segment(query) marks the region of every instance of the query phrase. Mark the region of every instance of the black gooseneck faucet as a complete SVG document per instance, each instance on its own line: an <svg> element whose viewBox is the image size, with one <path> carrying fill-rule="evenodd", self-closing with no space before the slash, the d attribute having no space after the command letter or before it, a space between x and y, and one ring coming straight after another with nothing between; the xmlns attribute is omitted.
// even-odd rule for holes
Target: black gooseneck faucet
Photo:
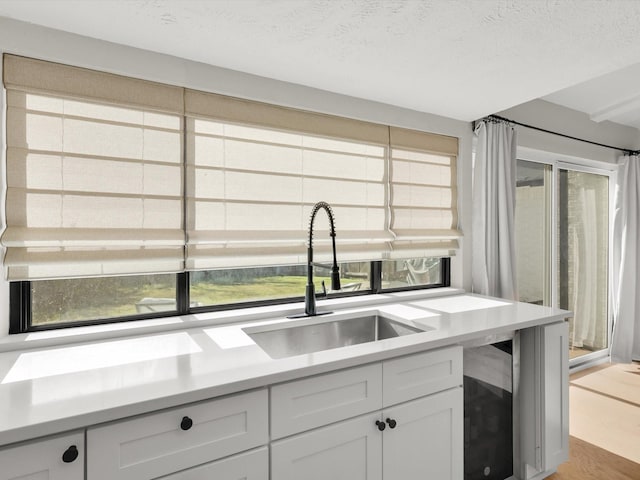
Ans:
<svg viewBox="0 0 640 480"><path fill-rule="evenodd" d="M295 315L288 318L295 318L320 315L332 313L328 311L316 312L316 305L315 287L313 281L313 267L318 266L328 268L328 266L313 263L313 228L315 217L320 209L324 209L328 216L330 224L330 235L332 239L333 263L331 267L331 290L340 290L339 268L337 264L336 254L335 235L336 237L334 218L332 210L329 204L322 200L314 205L311 213L309 225L309 238L307 252L307 283L305 293L305 314ZM323 281L323 290L326 295L326 289Z"/></svg>

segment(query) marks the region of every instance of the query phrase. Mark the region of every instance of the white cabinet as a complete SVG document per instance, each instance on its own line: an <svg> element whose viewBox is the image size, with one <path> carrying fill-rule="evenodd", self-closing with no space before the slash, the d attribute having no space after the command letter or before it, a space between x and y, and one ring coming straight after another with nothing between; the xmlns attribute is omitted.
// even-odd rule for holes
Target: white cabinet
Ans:
<svg viewBox="0 0 640 480"><path fill-rule="evenodd" d="M384 480L407 479L427 479L450 480L463 478L463 392L461 387L450 390L391 407L383 411L383 419L388 424L383 433L383 476ZM396 428L390 428L389 422Z"/></svg>
<svg viewBox="0 0 640 480"><path fill-rule="evenodd" d="M382 433L376 427L375 422L380 420L380 413L374 413L339 422L329 426L316 429L272 443L271 458L271 480L382 480Z"/></svg>
<svg viewBox="0 0 640 480"><path fill-rule="evenodd" d="M541 391L543 411L542 431L543 447L543 464L546 470L556 469L559 465L568 460L569 450L569 377L569 349L569 325L567 321L542 327L543 333L542 339L543 345L543 363L542 367L544 379Z"/></svg>
<svg viewBox="0 0 640 480"><path fill-rule="evenodd" d="M362 413L379 409L382 405L382 367L380 363L376 363L316 376L277 385L271 387L271 438L275 439L355 416Z"/></svg>
<svg viewBox="0 0 640 480"><path fill-rule="evenodd" d="M171 409L135 418L91 428L87 432L87 480L149 480L183 470L268 443L268 397L266 389L262 389Z"/></svg>
<svg viewBox="0 0 640 480"><path fill-rule="evenodd" d="M310 480L381 480L416 479L459 480L463 479L463 397L462 388L458 387L453 389L421 398L392 407L296 435L272 444L272 480L297 480L303 478ZM379 430L378 425L384 425L384 430Z"/></svg>
<svg viewBox="0 0 640 480"><path fill-rule="evenodd" d="M462 353L461 347L450 347L444 349L436 350L397 358L383 362L384 395L383 405L388 406L462 385L463 376Z"/></svg>
<svg viewBox="0 0 640 480"><path fill-rule="evenodd" d="M323 423L337 422L329 425L272 442L271 480L317 479L346 480L387 480L419 478L445 480L462 480L463 464L463 422L462 351L458 346L446 349L403 357L368 366L366 384L378 386L379 382L375 380L376 368L381 367L382 399L375 388L371 395L363 395L364 389L358 389L359 394L347 396L343 403L347 405L358 404L360 408L350 409L351 414L358 413L363 415L336 422L336 409L331 408ZM296 392L303 398L311 391L331 392L335 389L342 390L348 385L357 385L359 369L351 369L345 377L337 378L329 374L289 383L279 391ZM281 414L272 419L272 430L280 431ZM314 400L311 405L319 406L321 411L329 408ZM307 384L312 380L318 387ZM316 417L314 425L318 423L321 417ZM291 422L285 417L286 425Z"/></svg>
<svg viewBox="0 0 640 480"><path fill-rule="evenodd" d="M521 414L520 435L521 460L520 477L524 480L546 476L556 470L559 465L568 460L569 448L569 383L568 322L560 322L524 330L521 334L520 410Z"/></svg>
<svg viewBox="0 0 640 480"><path fill-rule="evenodd" d="M0 450L0 480L84 480L84 433L80 432L28 443Z"/></svg>
<svg viewBox="0 0 640 480"><path fill-rule="evenodd" d="M196 467L171 475L161 478L164 480L268 480L268 470L269 456L267 447L263 447L258 449L236 455L214 462Z"/></svg>

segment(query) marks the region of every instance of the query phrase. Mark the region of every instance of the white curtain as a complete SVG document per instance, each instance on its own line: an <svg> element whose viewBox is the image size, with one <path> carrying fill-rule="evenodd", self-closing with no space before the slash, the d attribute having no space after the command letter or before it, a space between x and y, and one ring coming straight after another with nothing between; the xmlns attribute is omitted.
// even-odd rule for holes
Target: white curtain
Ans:
<svg viewBox="0 0 640 480"><path fill-rule="evenodd" d="M570 254L573 259L573 283L575 287L572 309L574 318L571 346L576 347L595 347L599 315L598 304L598 282L594 281L598 274L597 269L599 255L598 246L598 239L596 195L594 190L581 187L577 192L576 215L580 220L575 223L575 227L572 231L573 240L570 244L573 248Z"/></svg>
<svg viewBox="0 0 640 480"><path fill-rule="evenodd" d="M620 157L616 189L616 201L614 221L614 229L613 262L614 270L612 290L614 309L614 329L611 350L611 357L614 362L628 363L634 359L640 359L640 296L637 288L640 283L640 259L639 250L640 224L639 220L640 210L640 157L636 155L630 156Z"/></svg>
<svg viewBox="0 0 640 480"><path fill-rule="evenodd" d="M473 292L508 299L517 300L515 241L515 225L516 149L517 145L516 132L513 126L507 123L489 118L476 123L475 133L477 142L473 172L473 220L472 225L473 243L472 286Z"/></svg>

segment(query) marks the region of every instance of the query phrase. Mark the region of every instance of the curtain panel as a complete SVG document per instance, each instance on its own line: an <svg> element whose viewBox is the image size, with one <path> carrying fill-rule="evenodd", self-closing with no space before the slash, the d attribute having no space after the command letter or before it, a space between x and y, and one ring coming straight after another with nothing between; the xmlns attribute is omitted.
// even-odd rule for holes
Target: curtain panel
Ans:
<svg viewBox="0 0 640 480"><path fill-rule="evenodd" d="M617 177L614 219L614 230L612 291L614 324L611 348L611 357L613 362L626 363L640 359L640 308L638 290L640 283L640 257L638 253L640 248L640 156L636 155L620 157Z"/></svg>
<svg viewBox="0 0 640 480"><path fill-rule="evenodd" d="M473 171L473 218L472 229L474 248L472 267L472 290L477 293L513 300L518 300L516 276L515 235L515 216L516 161L517 133L513 126L505 122L488 118L477 122L475 127L476 147Z"/></svg>

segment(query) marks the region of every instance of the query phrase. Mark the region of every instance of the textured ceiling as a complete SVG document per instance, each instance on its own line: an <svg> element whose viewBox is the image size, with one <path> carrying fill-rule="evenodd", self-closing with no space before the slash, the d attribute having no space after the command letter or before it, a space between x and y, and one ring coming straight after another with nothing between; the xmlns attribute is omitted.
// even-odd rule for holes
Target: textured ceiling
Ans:
<svg viewBox="0 0 640 480"><path fill-rule="evenodd" d="M633 65L640 62L640 1L626 0L211 0L0 0L0 15L11 18L263 76L463 120L472 120Z"/></svg>

